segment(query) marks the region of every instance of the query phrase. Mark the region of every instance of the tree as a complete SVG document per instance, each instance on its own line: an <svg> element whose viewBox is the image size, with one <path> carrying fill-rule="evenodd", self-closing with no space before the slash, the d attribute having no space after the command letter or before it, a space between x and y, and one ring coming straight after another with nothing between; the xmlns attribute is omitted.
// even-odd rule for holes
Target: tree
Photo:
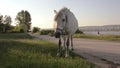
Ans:
<svg viewBox="0 0 120 68"><path fill-rule="evenodd" d="M2 24L2 21L3 15L0 14L0 24Z"/></svg>
<svg viewBox="0 0 120 68"><path fill-rule="evenodd" d="M6 15L2 18L2 22L4 26L3 27L3 32L7 32L5 31L8 30L10 28L12 20L10 16Z"/></svg>
<svg viewBox="0 0 120 68"><path fill-rule="evenodd" d="M17 23L19 26L24 25L26 25L23 27L28 29L26 30L29 31L31 26L31 16L29 12L25 10L23 10L19 12L18 13L15 19Z"/></svg>
<svg viewBox="0 0 120 68"><path fill-rule="evenodd" d="M2 23L4 24L11 25L12 20L10 16L6 15L3 17L3 19Z"/></svg>
<svg viewBox="0 0 120 68"><path fill-rule="evenodd" d="M4 31L3 30L3 25L2 21L3 15L0 14L0 32Z"/></svg>

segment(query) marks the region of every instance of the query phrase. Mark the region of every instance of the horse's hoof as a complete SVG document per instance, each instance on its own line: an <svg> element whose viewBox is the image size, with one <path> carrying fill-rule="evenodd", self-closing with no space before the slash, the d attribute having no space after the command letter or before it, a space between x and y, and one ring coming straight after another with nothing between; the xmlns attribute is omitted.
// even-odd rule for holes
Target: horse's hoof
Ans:
<svg viewBox="0 0 120 68"><path fill-rule="evenodd" d="M70 56L68 55L67 53L65 56L66 58Z"/></svg>
<svg viewBox="0 0 120 68"><path fill-rule="evenodd" d="M65 50L64 46L62 49L63 50Z"/></svg>
<svg viewBox="0 0 120 68"><path fill-rule="evenodd" d="M59 53L57 53L57 57L60 57L62 55Z"/></svg>

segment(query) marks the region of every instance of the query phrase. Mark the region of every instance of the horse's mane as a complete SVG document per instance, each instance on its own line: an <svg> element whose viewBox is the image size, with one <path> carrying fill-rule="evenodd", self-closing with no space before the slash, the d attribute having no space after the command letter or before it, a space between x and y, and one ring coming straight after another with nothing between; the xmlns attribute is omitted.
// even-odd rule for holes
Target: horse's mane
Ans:
<svg viewBox="0 0 120 68"><path fill-rule="evenodd" d="M60 9L56 15L55 14L54 20L56 20L59 16L63 14L63 12L70 10L69 9L65 7L64 6L61 10Z"/></svg>

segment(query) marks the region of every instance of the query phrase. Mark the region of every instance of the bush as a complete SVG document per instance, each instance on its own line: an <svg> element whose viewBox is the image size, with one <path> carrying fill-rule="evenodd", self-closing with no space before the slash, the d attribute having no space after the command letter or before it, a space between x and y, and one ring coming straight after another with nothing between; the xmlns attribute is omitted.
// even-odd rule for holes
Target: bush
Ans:
<svg viewBox="0 0 120 68"><path fill-rule="evenodd" d="M20 29L20 33L24 33L24 30L22 29Z"/></svg>
<svg viewBox="0 0 120 68"><path fill-rule="evenodd" d="M40 28L36 27L33 27L32 33L35 33L40 31Z"/></svg>
<svg viewBox="0 0 120 68"><path fill-rule="evenodd" d="M77 30L75 33L78 34L85 34L83 32L78 29Z"/></svg>
<svg viewBox="0 0 120 68"><path fill-rule="evenodd" d="M11 33L20 33L20 31L10 31L12 32L8 32Z"/></svg>
<svg viewBox="0 0 120 68"><path fill-rule="evenodd" d="M6 28L5 25L1 23L0 26L0 33L13 33L15 30L15 26L10 25L6 25Z"/></svg>
<svg viewBox="0 0 120 68"><path fill-rule="evenodd" d="M17 26L11 26L11 29L7 32L10 33L20 33L20 27L16 25Z"/></svg>
<svg viewBox="0 0 120 68"><path fill-rule="evenodd" d="M40 35L48 35L53 36L54 32L55 31L48 29L50 30L42 30L40 31Z"/></svg>

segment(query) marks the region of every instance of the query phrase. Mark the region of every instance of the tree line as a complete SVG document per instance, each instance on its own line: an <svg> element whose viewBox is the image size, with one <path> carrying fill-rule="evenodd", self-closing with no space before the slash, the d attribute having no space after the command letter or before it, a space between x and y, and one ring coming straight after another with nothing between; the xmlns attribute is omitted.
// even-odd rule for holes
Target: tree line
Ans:
<svg viewBox="0 0 120 68"><path fill-rule="evenodd" d="M0 33L13 32L29 32L31 28L31 17L30 13L26 10L20 10L22 11L18 12L15 18L15 20L16 26L12 26L11 23L12 23L12 19L11 16L7 15L3 16L4 15L0 14Z"/></svg>

